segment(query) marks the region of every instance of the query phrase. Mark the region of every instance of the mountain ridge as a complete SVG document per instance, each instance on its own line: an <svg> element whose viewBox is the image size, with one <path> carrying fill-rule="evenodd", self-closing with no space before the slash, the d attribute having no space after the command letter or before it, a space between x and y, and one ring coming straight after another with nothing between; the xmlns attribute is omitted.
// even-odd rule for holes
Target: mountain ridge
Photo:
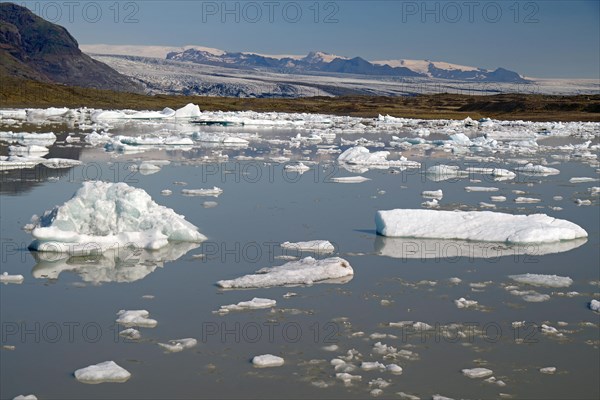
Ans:
<svg viewBox="0 0 600 400"><path fill-rule="evenodd" d="M49 82L77 86L135 92L141 91L142 87L105 64L93 59L81 51L75 38L63 27L52 23L36 15L28 9L13 3L0 3L0 75L19 77L44 82Z"/></svg>

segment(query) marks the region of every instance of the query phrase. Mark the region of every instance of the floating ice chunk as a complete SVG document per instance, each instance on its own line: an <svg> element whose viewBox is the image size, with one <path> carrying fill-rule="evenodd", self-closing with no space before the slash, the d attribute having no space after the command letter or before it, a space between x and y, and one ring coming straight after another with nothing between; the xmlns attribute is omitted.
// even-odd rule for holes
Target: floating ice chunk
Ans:
<svg viewBox="0 0 600 400"><path fill-rule="evenodd" d="M81 255L100 250L104 250L110 246L134 244L143 249L155 250L165 246L171 241L180 242L201 242L207 238L198 232L197 227L186 221L184 217L175 213L172 209L156 204L144 190L131 187L124 183L85 182L70 200L50 211L46 211L32 232L35 239L29 246L30 250L57 252Z"/></svg>
<svg viewBox="0 0 600 400"><path fill-rule="evenodd" d="M132 328L128 328L119 332L119 336L126 338L124 339L133 340L139 340L141 337L141 333L136 329Z"/></svg>
<svg viewBox="0 0 600 400"><path fill-rule="evenodd" d="M297 164L286 164L284 168L286 171L295 172L302 174L307 171L311 168L301 162Z"/></svg>
<svg viewBox="0 0 600 400"><path fill-rule="evenodd" d="M396 393L401 399L408 400L420 400L420 397L403 392L398 392Z"/></svg>
<svg viewBox="0 0 600 400"><path fill-rule="evenodd" d="M143 162L139 165L138 169L142 175L149 175L160 171L161 167L152 163L148 162Z"/></svg>
<svg viewBox="0 0 600 400"><path fill-rule="evenodd" d="M35 144L45 146L49 146L53 144L57 139L55 134L51 132L47 133L39 133L17 132L14 133L11 131L7 132L0 132L0 141L15 142L26 145Z"/></svg>
<svg viewBox="0 0 600 400"><path fill-rule="evenodd" d="M595 182L599 180L597 178L587 177L572 177L574 178L570 178L569 181L571 183L578 183L591 182Z"/></svg>
<svg viewBox="0 0 600 400"><path fill-rule="evenodd" d="M377 370L375 369L381 370L385 370L386 366L377 361L373 362L366 362L362 361L360 368L366 371Z"/></svg>
<svg viewBox="0 0 600 400"><path fill-rule="evenodd" d="M455 133L457 134L450 135L450 138L453 143L463 146L468 146L472 145L472 141L465 134L461 133Z"/></svg>
<svg viewBox="0 0 600 400"><path fill-rule="evenodd" d="M199 106L191 103L190 103L185 106L176 110L174 116L176 118L193 118L201 116L201 112Z"/></svg>
<svg viewBox="0 0 600 400"><path fill-rule="evenodd" d="M449 282L456 285L457 284L459 284L463 281L460 278L456 277L451 277L450 279L449 277Z"/></svg>
<svg viewBox="0 0 600 400"><path fill-rule="evenodd" d="M369 386L372 387L380 388L382 389L390 386L392 382L388 381L387 381L381 378L377 378L377 379L372 380L369 382Z"/></svg>
<svg viewBox="0 0 600 400"><path fill-rule="evenodd" d="M387 371L393 374L398 375L402 374L403 370L402 367L401 367L396 364L390 364L386 366L386 371Z"/></svg>
<svg viewBox="0 0 600 400"><path fill-rule="evenodd" d="M331 281L337 283L343 283L351 280L354 272L349 263L345 260L338 257L334 257L321 260L317 260L311 257L307 257L298 261L292 261L280 266L264 268L257 271L257 273L248 275L232 280L224 280L217 282L217 285L223 288L254 288L278 286L310 284L322 281Z"/></svg>
<svg viewBox="0 0 600 400"><path fill-rule="evenodd" d="M100 133L100 134L94 131L84 137L84 141L94 146L101 144L107 143L107 142L111 141L111 137L106 133Z"/></svg>
<svg viewBox="0 0 600 400"><path fill-rule="evenodd" d="M331 182L338 183L361 183L367 181L371 180L370 179L362 176L353 176L349 177L336 177L330 178Z"/></svg>
<svg viewBox="0 0 600 400"><path fill-rule="evenodd" d="M358 375L352 375L348 373L344 372L340 373L336 373L336 378L340 380L346 385L351 385L353 381L358 381L362 380L362 376Z"/></svg>
<svg viewBox="0 0 600 400"><path fill-rule="evenodd" d="M437 394L436 394L432 396L432 400L453 400L455 399L451 398Z"/></svg>
<svg viewBox="0 0 600 400"><path fill-rule="evenodd" d="M205 208L213 208L219 205L218 204L218 203L214 201L205 201L202 203L202 207Z"/></svg>
<svg viewBox="0 0 600 400"><path fill-rule="evenodd" d="M589 306L592 311L600 312L600 301L594 299L590 302Z"/></svg>
<svg viewBox="0 0 600 400"><path fill-rule="evenodd" d="M338 158L338 162L369 167L378 168L404 167L409 168L420 168L420 163L412 161L409 161L403 157L399 160L387 160L387 158L390 153L387 151L379 151L371 153L368 149L362 146L358 146L347 149Z"/></svg>
<svg viewBox="0 0 600 400"><path fill-rule="evenodd" d="M462 369L462 373L466 376L473 379L476 378L484 378L492 375L493 371L489 369L485 368L474 368L472 369Z"/></svg>
<svg viewBox="0 0 600 400"><path fill-rule="evenodd" d="M243 301L236 304L225 305L220 307L220 308L216 313L222 314L226 314L232 311L241 311L253 309L259 309L270 308L276 306L276 300L269 299L263 298L256 298L256 297L251 300L247 301Z"/></svg>
<svg viewBox="0 0 600 400"><path fill-rule="evenodd" d="M165 196L169 196L172 195L172 191L168 189L163 189L165 190L161 190L161 195Z"/></svg>
<svg viewBox="0 0 600 400"><path fill-rule="evenodd" d="M377 397L383 394L383 390L378 388L377 388L370 391L370 395L373 397Z"/></svg>
<svg viewBox="0 0 600 400"><path fill-rule="evenodd" d="M516 171L532 175L556 175L561 172L557 169L540 165L534 165L531 163L529 163L524 166L515 168Z"/></svg>
<svg viewBox="0 0 600 400"><path fill-rule="evenodd" d="M440 188L439 190L431 191L423 191L422 193L422 197L427 198L431 198L441 200L443 197L443 192Z"/></svg>
<svg viewBox="0 0 600 400"><path fill-rule="evenodd" d="M272 367L276 367L280 366L284 364L284 359L280 357L269 354L265 354L267 355L262 355L253 357L252 362L255 367L261 368Z"/></svg>
<svg viewBox="0 0 600 400"><path fill-rule="evenodd" d="M169 343L158 343L159 346L164 349L168 352L180 352L186 349L192 348L197 345L197 340L193 338L183 338L185 339L170 340Z"/></svg>
<svg viewBox="0 0 600 400"><path fill-rule="evenodd" d="M126 382L132 375L126 370L118 365L113 361L107 361L99 364L89 366L75 371L74 376L75 374L76 379L83 383L92 384L97 384L107 382Z"/></svg>
<svg viewBox="0 0 600 400"><path fill-rule="evenodd" d="M38 400L38 399L35 395L31 394L27 395L19 395L13 398L13 400Z"/></svg>
<svg viewBox="0 0 600 400"><path fill-rule="evenodd" d="M551 326L544 324L542 324L541 328L541 332L545 334L554 335L560 337L564 335L558 331L559 330Z"/></svg>
<svg viewBox="0 0 600 400"><path fill-rule="evenodd" d="M211 189L212 188L194 189L184 189L180 192L186 196L208 196L217 197L223 193L222 189L215 186Z"/></svg>
<svg viewBox="0 0 600 400"><path fill-rule="evenodd" d="M510 275L509 278L519 283L527 284L535 286L543 286L557 288L565 287L569 287L573 282L572 278L553 275L536 274L526 273L528 274L514 275Z"/></svg>
<svg viewBox="0 0 600 400"><path fill-rule="evenodd" d="M595 195L600 194L600 187L590 187L592 188L588 188L588 191L593 195Z"/></svg>
<svg viewBox="0 0 600 400"><path fill-rule="evenodd" d="M498 386L502 387L506 386L506 383L501 380L498 380L494 377L492 376L484 380L485 382L495 384Z"/></svg>
<svg viewBox="0 0 600 400"><path fill-rule="evenodd" d="M500 188L492 187L486 187L472 186L468 186L464 188L466 189L464 190L471 192L489 192L498 191L499 189Z"/></svg>
<svg viewBox="0 0 600 400"><path fill-rule="evenodd" d="M7 283L20 284L24 281L24 279L23 275L10 275L6 272L5 272L0 275L0 283L9 284Z"/></svg>
<svg viewBox="0 0 600 400"><path fill-rule="evenodd" d="M523 197L518 197L514 199L515 204L516 203L537 203L541 201L542 200L537 198Z"/></svg>
<svg viewBox="0 0 600 400"><path fill-rule="evenodd" d="M554 374L556 371L556 367L544 367L539 369L539 372L546 374Z"/></svg>
<svg viewBox="0 0 600 400"><path fill-rule="evenodd" d="M509 170L500 168L494 168L491 173L491 175L495 177L500 178L512 179L516 177L515 173Z"/></svg>
<svg viewBox="0 0 600 400"><path fill-rule="evenodd" d="M36 157L40 157L48 153L50 151L47 147L36 145L29 145L27 146L9 146L8 150L10 155L25 156L29 156L33 155Z"/></svg>
<svg viewBox="0 0 600 400"><path fill-rule="evenodd" d="M149 312L145 310L120 310L117 314L118 317L116 321L119 324L129 327L135 327L133 326L141 327L152 328L157 325L157 321L149 318Z"/></svg>
<svg viewBox="0 0 600 400"><path fill-rule="evenodd" d="M511 290L510 293L516 296L521 296L524 301L533 303L544 302L550 300L550 296L546 294L542 294L537 292L533 290L522 291L516 290Z"/></svg>
<svg viewBox="0 0 600 400"><path fill-rule="evenodd" d="M433 198L433 199L421 203L422 206L430 208L435 208L439 207L439 203L438 199Z"/></svg>
<svg viewBox="0 0 600 400"><path fill-rule="evenodd" d="M458 166L441 164L429 167L426 171L427 178L433 181L440 181L461 178L468 176L467 172L461 171Z"/></svg>
<svg viewBox="0 0 600 400"><path fill-rule="evenodd" d="M580 206L583 205L589 206L587 205L592 205L592 204L591 200L587 199L583 200L579 199L577 199L576 198L575 203Z"/></svg>
<svg viewBox="0 0 600 400"><path fill-rule="evenodd" d="M474 300L465 300L467 299L461 297L460 299L454 300L455 305L459 308L465 308L476 307L478 304L478 302Z"/></svg>
<svg viewBox="0 0 600 400"><path fill-rule="evenodd" d="M480 201L479 206L482 208L488 208L495 209L496 207L496 205L491 203L481 202Z"/></svg>
<svg viewBox="0 0 600 400"><path fill-rule="evenodd" d="M384 236L401 237L455 239L496 242L523 243L533 243L552 242L587 237L587 232L577 225L568 221L553 218L544 214L516 215L487 211L447 211L408 209L394 209L396 210L378 211L375 218L377 233Z"/></svg>
<svg viewBox="0 0 600 400"><path fill-rule="evenodd" d="M78 160L58 158L53 158L49 159L32 156L23 157L19 156L12 156L6 157L0 156L0 170L7 170L33 168L38 165L42 165L52 169L62 169L80 165L83 163Z"/></svg>
<svg viewBox="0 0 600 400"><path fill-rule="evenodd" d="M321 348L325 351L334 352L339 350L339 346L335 344L333 344L328 346L324 346Z"/></svg>
<svg viewBox="0 0 600 400"><path fill-rule="evenodd" d="M496 202L502 202L506 201L506 197L504 196L490 196L490 200Z"/></svg>
<svg viewBox="0 0 600 400"><path fill-rule="evenodd" d="M282 249L290 250L294 250L302 252L306 251L309 252L313 252L319 254L329 254L335 252L335 246L331 242L324 240L312 240L314 241L297 242L293 243L289 242L285 242L280 245Z"/></svg>

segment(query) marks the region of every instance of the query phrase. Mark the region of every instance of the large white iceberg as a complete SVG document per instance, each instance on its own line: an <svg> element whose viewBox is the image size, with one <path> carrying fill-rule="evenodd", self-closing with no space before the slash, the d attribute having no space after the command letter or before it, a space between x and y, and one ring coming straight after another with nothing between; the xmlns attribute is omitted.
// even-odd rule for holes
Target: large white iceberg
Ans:
<svg viewBox="0 0 600 400"><path fill-rule="evenodd" d="M73 197L62 205L44 213L31 233L35 239L29 246L32 250L82 255L121 246L134 246L149 250L155 250L166 246L170 241L179 242L200 242L206 239L195 226L169 208L156 204L144 190L135 188L123 183L85 182Z"/></svg>
<svg viewBox="0 0 600 400"><path fill-rule="evenodd" d="M257 288L277 286L310 284L321 281L327 281L344 282L350 280L353 275L353 270L348 261L338 257L334 257L318 260L311 257L307 257L298 261L292 261L280 266L270 267L261 269L254 274L250 274L233 280L222 280L217 282L217 285L223 288Z"/></svg>
<svg viewBox="0 0 600 400"><path fill-rule="evenodd" d="M397 209L377 212L375 218L377 234L390 237L403 237L441 239L454 239L496 242L519 243L535 243L554 242L587 237L587 232L579 226L568 221L550 217L544 214L516 215L487 211L447 211L412 209Z"/></svg>

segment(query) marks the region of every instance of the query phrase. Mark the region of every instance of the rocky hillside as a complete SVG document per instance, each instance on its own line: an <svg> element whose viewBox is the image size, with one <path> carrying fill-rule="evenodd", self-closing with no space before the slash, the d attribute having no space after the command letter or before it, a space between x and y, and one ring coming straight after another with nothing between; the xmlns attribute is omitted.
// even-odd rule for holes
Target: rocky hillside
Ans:
<svg viewBox="0 0 600 400"><path fill-rule="evenodd" d="M12 3L0 3L0 75L25 78L45 82L49 82L75 86L136 92L142 91L142 87L105 64L93 59L80 51L77 41L73 38L65 28L47 21L37 16L26 8Z"/></svg>

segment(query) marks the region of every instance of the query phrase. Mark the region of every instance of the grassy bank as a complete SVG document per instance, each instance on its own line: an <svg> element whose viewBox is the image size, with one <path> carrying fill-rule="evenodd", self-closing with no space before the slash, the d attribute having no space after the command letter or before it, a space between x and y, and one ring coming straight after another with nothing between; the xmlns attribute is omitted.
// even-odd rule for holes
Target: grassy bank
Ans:
<svg viewBox="0 0 600 400"><path fill-rule="evenodd" d="M468 116L474 119L485 117L512 120L553 121L600 121L600 95L557 96L521 94L502 94L490 96L475 96L448 94L422 95L409 97L344 96L335 98L323 97L292 99L250 99L215 97L158 95L152 96L66 86L0 76L0 108L75 107L146 109L178 108L188 103L198 104L202 110L240 111L244 110L265 111L322 113L367 117L375 117L380 114L401 117L433 119L438 118L464 119Z"/></svg>

